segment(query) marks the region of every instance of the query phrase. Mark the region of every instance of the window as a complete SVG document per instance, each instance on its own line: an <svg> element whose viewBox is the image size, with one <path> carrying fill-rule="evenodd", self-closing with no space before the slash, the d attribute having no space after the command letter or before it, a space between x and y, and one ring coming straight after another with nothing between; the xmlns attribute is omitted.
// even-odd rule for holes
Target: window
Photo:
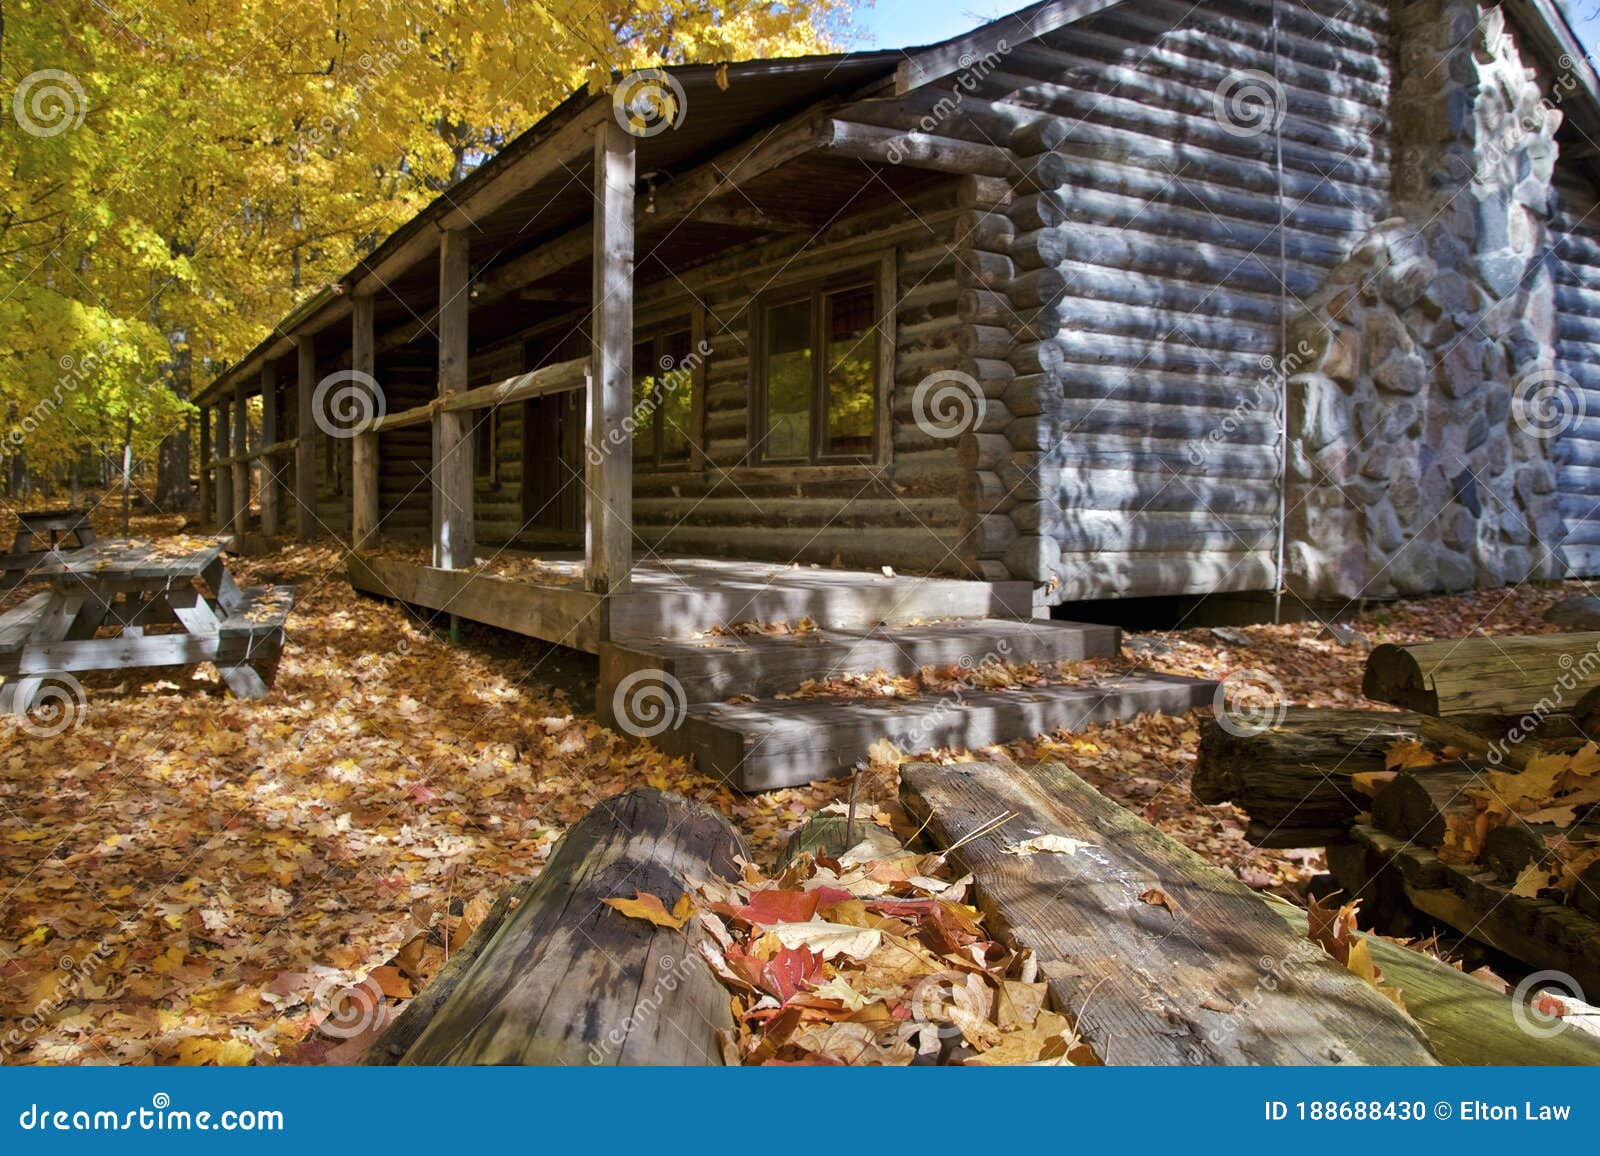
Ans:
<svg viewBox="0 0 1600 1156"><path fill-rule="evenodd" d="M474 475L476 479L485 481L492 485L497 482L497 456L499 413L498 406L486 410L473 412L474 458Z"/></svg>
<svg viewBox="0 0 1600 1156"><path fill-rule="evenodd" d="M654 467L685 465L691 460L691 427L695 362L690 328L682 324L661 330L636 342L633 352L633 459L636 465Z"/></svg>
<svg viewBox="0 0 1600 1156"><path fill-rule="evenodd" d="M763 462L817 462L873 458L877 411L878 343L876 292L871 282L821 285L796 296L781 296L763 306L761 314L758 394L757 453Z"/></svg>

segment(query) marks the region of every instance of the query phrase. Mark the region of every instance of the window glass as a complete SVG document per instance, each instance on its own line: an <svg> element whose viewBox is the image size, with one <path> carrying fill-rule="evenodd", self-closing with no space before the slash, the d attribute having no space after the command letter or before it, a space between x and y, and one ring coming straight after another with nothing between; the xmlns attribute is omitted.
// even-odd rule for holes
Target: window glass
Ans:
<svg viewBox="0 0 1600 1156"><path fill-rule="evenodd" d="M831 455L871 456L873 434L877 336L874 321L874 293L870 285L829 293L825 299L827 324L826 375L826 452Z"/></svg>
<svg viewBox="0 0 1600 1156"><path fill-rule="evenodd" d="M764 368L766 429L760 455L767 460L803 460L810 456L810 413L813 389L812 302L808 299L769 308L765 318L765 361Z"/></svg>
<svg viewBox="0 0 1600 1156"><path fill-rule="evenodd" d="M663 335L658 343L657 366L659 376L657 418L660 429L660 456L663 463L674 463L688 460L690 447L689 433L692 413L693 367L689 360L691 349L691 335L687 330Z"/></svg>

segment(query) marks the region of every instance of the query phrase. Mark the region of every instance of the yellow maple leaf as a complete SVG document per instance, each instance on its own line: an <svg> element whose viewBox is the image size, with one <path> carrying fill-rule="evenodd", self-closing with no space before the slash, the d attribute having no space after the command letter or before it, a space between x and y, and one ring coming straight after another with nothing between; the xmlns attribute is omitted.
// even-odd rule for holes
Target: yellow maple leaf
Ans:
<svg viewBox="0 0 1600 1156"><path fill-rule="evenodd" d="M657 926L681 929L695 909L687 893L681 896L669 914L662 901L651 893L636 891L634 898L606 898L601 901L627 917L645 920Z"/></svg>

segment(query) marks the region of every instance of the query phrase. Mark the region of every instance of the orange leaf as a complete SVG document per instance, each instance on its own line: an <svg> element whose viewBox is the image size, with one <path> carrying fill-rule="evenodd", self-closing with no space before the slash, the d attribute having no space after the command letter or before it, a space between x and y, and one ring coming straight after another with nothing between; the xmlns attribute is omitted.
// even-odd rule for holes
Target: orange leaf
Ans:
<svg viewBox="0 0 1600 1156"><path fill-rule="evenodd" d="M636 891L634 899L618 898L608 898L601 901L627 917L645 920L657 926L668 927L676 930L682 928L693 910L692 904L687 894L680 897L672 912L668 912L659 898L650 893Z"/></svg>
<svg viewBox="0 0 1600 1156"><path fill-rule="evenodd" d="M1139 898L1143 903L1162 906L1169 910L1172 916L1176 918L1177 908L1175 902L1165 892L1158 888L1151 888L1140 894Z"/></svg>

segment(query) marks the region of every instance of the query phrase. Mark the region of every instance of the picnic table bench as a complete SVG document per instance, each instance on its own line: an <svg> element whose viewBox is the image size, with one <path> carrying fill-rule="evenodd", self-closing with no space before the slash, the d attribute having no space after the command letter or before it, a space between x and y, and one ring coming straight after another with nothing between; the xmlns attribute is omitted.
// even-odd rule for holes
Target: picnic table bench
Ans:
<svg viewBox="0 0 1600 1156"><path fill-rule="evenodd" d="M23 511L16 514L19 524L10 552L0 556L0 590L10 589L31 575L40 561L56 554L64 548L82 548L95 544L97 537L90 523L88 510L76 507L65 507L47 510Z"/></svg>
<svg viewBox="0 0 1600 1156"><path fill-rule="evenodd" d="M206 661L215 665L227 686L240 698L264 698L274 678L284 639L284 622L295 598L293 586L238 587L221 558L227 538L168 548L142 541L103 541L38 562L33 573L48 580L51 588L28 599L0 617L0 712L26 714L42 686L52 677L81 671L192 666ZM116 633L100 638L102 628Z"/></svg>

